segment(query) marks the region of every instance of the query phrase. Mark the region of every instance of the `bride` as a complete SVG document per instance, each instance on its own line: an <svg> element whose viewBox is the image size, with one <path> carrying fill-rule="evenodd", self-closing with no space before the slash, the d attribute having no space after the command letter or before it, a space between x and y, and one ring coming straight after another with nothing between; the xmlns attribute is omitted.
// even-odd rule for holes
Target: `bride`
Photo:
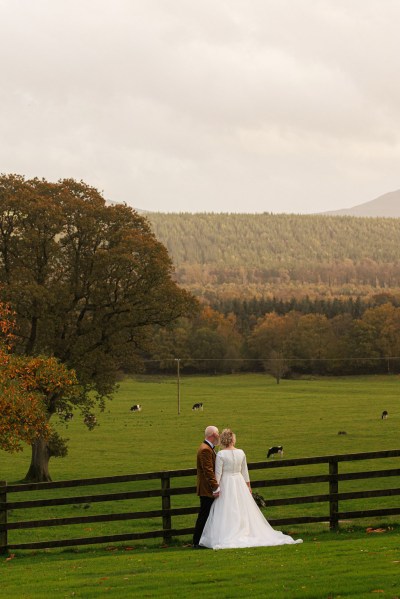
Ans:
<svg viewBox="0 0 400 599"><path fill-rule="evenodd" d="M217 453L215 468L215 474L220 487L219 497L214 501L199 543L201 546L216 549L264 546L274 546L286 544L302 543L301 539L295 540L291 537L273 529L264 517L252 497L249 477L245 454L243 450L235 448L236 436L230 429L225 429L220 436L220 445L222 449Z"/></svg>

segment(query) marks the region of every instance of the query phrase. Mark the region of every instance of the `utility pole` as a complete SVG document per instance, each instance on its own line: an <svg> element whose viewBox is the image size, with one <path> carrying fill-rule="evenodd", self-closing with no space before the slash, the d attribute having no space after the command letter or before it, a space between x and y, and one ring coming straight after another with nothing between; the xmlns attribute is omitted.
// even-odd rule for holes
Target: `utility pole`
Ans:
<svg viewBox="0 0 400 599"><path fill-rule="evenodd" d="M180 359L178 358L174 360L177 362L177 392L178 410L178 416L180 413Z"/></svg>

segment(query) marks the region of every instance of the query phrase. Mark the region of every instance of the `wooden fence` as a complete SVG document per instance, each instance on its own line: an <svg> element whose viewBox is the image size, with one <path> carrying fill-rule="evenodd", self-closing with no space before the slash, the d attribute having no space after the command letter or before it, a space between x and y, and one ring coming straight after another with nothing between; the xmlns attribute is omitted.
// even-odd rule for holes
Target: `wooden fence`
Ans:
<svg viewBox="0 0 400 599"><path fill-rule="evenodd" d="M160 537L167 543L175 536L192 535L194 527L174 528L171 521L174 516L193 514L193 525L198 508L197 498L193 498L196 505L189 507L173 508L170 501L174 495L195 495L195 486L171 488L171 479L195 476L196 470L190 469L44 483L16 484L7 485L5 481L0 481L0 554L10 550L60 547L120 542ZM272 526L324 522L329 523L330 529L337 529L339 521L358 518L400 515L400 504L393 508L369 509L354 511L339 511L339 502L363 498L400 496L400 488L373 489L339 493L339 482L400 476L400 467L396 468L339 473L339 463L400 457L400 450L385 451L291 459L277 459L267 462L249 463L249 470L268 470L322 464L328 464L328 472L316 475L252 480L252 489L268 487L306 485L317 483L327 483L327 493L265 500L267 507L300 504L326 503L328 508L324 515L305 516L275 519L268 518ZM8 533L15 530L140 519L161 518L161 529L142 532L19 543L9 542ZM37 508L99 502L113 502L117 500L136 500L150 497L161 497L161 508L155 510L117 513L23 521L9 521L8 514L13 510ZM12 494L42 491L99 485L116 485L133 481L150 481L158 481L157 488L146 490L72 496L47 499L43 498L24 501L9 501Z"/></svg>

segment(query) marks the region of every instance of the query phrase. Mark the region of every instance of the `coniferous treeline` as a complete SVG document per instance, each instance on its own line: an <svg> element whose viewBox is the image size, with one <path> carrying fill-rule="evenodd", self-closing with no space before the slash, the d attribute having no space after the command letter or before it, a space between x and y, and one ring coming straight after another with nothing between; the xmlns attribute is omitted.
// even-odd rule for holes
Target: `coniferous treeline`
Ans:
<svg viewBox="0 0 400 599"><path fill-rule="evenodd" d="M270 297L258 299L242 300L236 298L220 299L216 298L210 305L216 310L226 316L231 313L235 315L238 328L241 332L249 331L256 320L268 314L273 312L281 316L293 311L303 314L321 314L329 318L348 313L353 318L360 318L367 308L389 302L398 307L399 303L396 298L387 294L375 296L369 300L363 300L359 297L354 298L313 299L308 296L300 298L292 298L286 301L280 298Z"/></svg>
<svg viewBox="0 0 400 599"><path fill-rule="evenodd" d="M341 217L315 215L257 214L172 214L150 213L148 217L156 235L167 248L175 264L177 281L198 295L213 300L217 297L261 297L268 293L288 298L308 294L316 297L328 294L350 296L375 294L378 289L400 289L400 219Z"/></svg>

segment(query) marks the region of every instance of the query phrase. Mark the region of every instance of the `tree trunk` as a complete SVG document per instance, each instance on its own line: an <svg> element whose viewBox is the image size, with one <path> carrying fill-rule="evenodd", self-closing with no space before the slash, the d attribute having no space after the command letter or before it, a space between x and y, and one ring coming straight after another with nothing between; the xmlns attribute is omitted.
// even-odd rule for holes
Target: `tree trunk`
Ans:
<svg viewBox="0 0 400 599"><path fill-rule="evenodd" d="M31 464L24 480L27 482L49 482L52 480L49 473L49 462L51 455L48 443L45 439L37 439L32 446L32 451Z"/></svg>

